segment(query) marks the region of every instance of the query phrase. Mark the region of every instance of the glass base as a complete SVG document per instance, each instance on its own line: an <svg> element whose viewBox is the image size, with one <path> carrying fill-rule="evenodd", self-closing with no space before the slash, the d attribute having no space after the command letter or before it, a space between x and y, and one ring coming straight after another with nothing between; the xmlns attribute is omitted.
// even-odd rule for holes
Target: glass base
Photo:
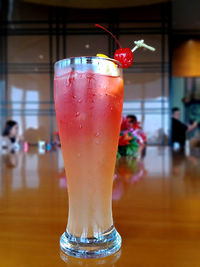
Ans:
<svg viewBox="0 0 200 267"><path fill-rule="evenodd" d="M73 236L66 232L64 232L60 239L60 246L62 251L68 255L79 258L96 258L105 257L113 254L119 250L121 246L121 237L117 231L116 230L114 226L113 225L110 229L103 233L100 237L96 238L78 238Z"/></svg>

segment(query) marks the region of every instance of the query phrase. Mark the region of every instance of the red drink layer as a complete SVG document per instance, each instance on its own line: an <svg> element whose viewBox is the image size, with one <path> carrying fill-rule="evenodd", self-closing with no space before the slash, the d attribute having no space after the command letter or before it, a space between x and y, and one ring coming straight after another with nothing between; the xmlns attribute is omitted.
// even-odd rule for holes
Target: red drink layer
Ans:
<svg viewBox="0 0 200 267"><path fill-rule="evenodd" d="M100 234L109 229L113 225L112 216L112 206L111 199L113 179L120 128L123 99L123 81L121 77L109 76L93 73L92 71L80 72L70 70L65 74L61 76L55 77L55 100L56 114L64 159L68 186L69 206L69 213L67 231L72 235L78 237L94 237L94 235Z"/></svg>

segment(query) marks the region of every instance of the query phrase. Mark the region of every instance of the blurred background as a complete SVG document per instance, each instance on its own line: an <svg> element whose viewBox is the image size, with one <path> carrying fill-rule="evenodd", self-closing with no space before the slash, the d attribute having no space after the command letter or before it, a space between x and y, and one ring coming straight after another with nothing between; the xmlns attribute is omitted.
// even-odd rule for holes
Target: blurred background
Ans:
<svg viewBox="0 0 200 267"><path fill-rule="evenodd" d="M4 122L10 119L18 121L20 133L28 143L35 144L40 140L51 141L57 128L53 98L53 66L56 61L67 57L87 55L94 55L102 53L112 57L117 47L113 38L105 32L95 27L95 23L101 24L109 29L120 41L123 47L134 47L134 40L144 39L146 43L156 48L154 53L141 49L135 52L133 65L124 71L125 88L124 93L124 115L135 114L140 122L147 136L147 144L156 145L166 145L170 144L171 114L171 108L176 105L181 111L181 120L185 122L200 121L200 19L199 15L200 7L200 0L182 0L166 1L162 0L108 1L103 1L25 0L0 1L0 129L2 133ZM193 133L193 138L199 139L199 127Z"/></svg>

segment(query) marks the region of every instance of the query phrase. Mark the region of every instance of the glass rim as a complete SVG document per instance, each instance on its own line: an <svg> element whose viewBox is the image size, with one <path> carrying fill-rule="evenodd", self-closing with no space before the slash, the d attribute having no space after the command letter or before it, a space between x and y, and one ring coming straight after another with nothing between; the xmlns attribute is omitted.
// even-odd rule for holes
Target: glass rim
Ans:
<svg viewBox="0 0 200 267"><path fill-rule="evenodd" d="M72 61L74 59L89 59L87 60L96 59L109 61L114 63L120 68L122 68L122 65L119 61L108 57L109 58L104 57L94 56L79 56L75 57L70 57L56 61L54 64L54 70L58 67L60 66L58 65L63 65L61 64L67 61Z"/></svg>

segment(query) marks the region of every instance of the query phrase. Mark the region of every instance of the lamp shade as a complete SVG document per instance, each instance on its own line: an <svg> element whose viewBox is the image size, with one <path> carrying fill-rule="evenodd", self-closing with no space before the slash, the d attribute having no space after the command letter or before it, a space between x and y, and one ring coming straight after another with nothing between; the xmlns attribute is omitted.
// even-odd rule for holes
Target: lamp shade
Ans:
<svg viewBox="0 0 200 267"><path fill-rule="evenodd" d="M175 47L173 52L172 69L173 76L178 77L200 77L200 40L188 40L183 42Z"/></svg>

